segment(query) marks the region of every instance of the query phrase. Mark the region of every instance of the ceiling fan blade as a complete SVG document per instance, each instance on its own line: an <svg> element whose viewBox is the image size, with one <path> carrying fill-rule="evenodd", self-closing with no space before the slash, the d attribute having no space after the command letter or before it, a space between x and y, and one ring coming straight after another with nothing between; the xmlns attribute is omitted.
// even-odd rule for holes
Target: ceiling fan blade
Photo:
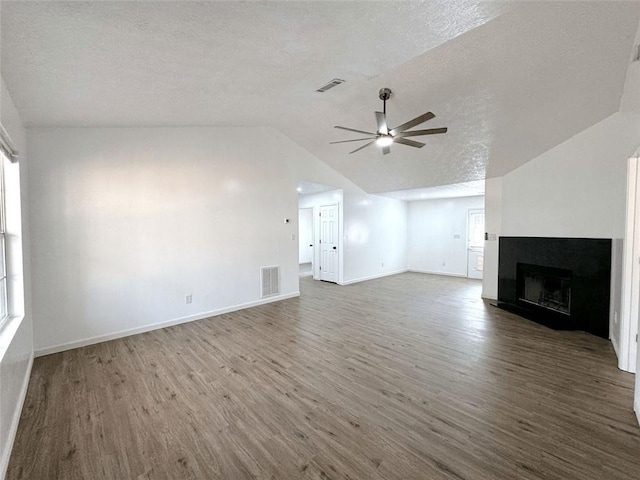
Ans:
<svg viewBox="0 0 640 480"><path fill-rule="evenodd" d="M371 135L376 135L376 133L363 131L361 130L354 129L340 126L334 126L334 128L350 131L364 134Z"/></svg>
<svg viewBox="0 0 640 480"><path fill-rule="evenodd" d="M398 143L410 146L412 147L421 148L426 145L423 143L414 141L399 137L395 137L394 139L394 143Z"/></svg>
<svg viewBox="0 0 640 480"><path fill-rule="evenodd" d="M427 135L438 134L443 134L447 132L447 128L445 127L443 128L439 128L420 130L404 132L400 133L396 136L401 138L415 136Z"/></svg>
<svg viewBox="0 0 640 480"><path fill-rule="evenodd" d="M390 153L390 146L384 146L383 148L382 146L382 151L385 155Z"/></svg>
<svg viewBox="0 0 640 480"><path fill-rule="evenodd" d="M378 133L384 135L388 134L388 126L386 120L386 115L382 112L380 112L376 111L375 114L378 127Z"/></svg>
<svg viewBox="0 0 640 480"><path fill-rule="evenodd" d="M360 141L374 139L377 137L367 137L365 138L357 139L340 141L328 142L331 144L345 143L350 142Z"/></svg>
<svg viewBox="0 0 640 480"><path fill-rule="evenodd" d="M411 128L427 121L435 117L435 116L432 112L428 112L415 118L393 129L388 133L394 136Z"/></svg>
<svg viewBox="0 0 640 480"><path fill-rule="evenodd" d="M352 154L358 152L358 151L363 149L368 146L373 144L377 140L372 140L372 141L348 153Z"/></svg>

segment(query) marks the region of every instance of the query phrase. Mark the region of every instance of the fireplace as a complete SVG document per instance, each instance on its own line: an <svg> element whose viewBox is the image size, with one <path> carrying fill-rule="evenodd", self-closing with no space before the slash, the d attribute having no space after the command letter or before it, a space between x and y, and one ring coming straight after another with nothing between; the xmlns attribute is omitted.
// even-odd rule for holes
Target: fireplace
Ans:
<svg viewBox="0 0 640 480"><path fill-rule="evenodd" d="M555 329L583 330L605 338L609 336L609 321L612 239L557 238L543 237L499 237L498 299L497 306Z"/></svg>
<svg viewBox="0 0 640 480"><path fill-rule="evenodd" d="M517 303L525 306L550 310L554 312L567 315L571 315L571 282L572 272L568 270L521 263L517 263Z"/></svg>

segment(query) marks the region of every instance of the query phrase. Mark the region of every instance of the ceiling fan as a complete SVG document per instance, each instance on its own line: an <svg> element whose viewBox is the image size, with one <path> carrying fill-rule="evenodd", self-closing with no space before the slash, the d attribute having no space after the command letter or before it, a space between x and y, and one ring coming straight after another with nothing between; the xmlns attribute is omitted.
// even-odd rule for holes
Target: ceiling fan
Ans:
<svg viewBox="0 0 640 480"><path fill-rule="evenodd" d="M386 101L390 98L392 91L388 88L382 88L379 92L379 97L383 102L383 112L375 112L378 129L375 133L339 126L333 127L335 128L373 136L358 139L329 142L333 144L371 140L370 142L348 153L351 154L357 152L374 143L382 147L383 154L390 154L390 144L397 143L417 148L421 148L426 144L408 139L405 137L439 134L447 133L447 127L421 130L407 131L410 129L435 117L434 113L428 112L423 114L393 129L389 129L386 120Z"/></svg>

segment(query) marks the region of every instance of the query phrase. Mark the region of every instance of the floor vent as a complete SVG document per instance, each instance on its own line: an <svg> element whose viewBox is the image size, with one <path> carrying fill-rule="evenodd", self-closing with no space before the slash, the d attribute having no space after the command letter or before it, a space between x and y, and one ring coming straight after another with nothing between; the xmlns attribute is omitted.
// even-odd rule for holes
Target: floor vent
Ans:
<svg viewBox="0 0 640 480"><path fill-rule="evenodd" d="M272 267L261 267L261 296L262 298L280 294L279 293L279 266L274 266Z"/></svg>
<svg viewBox="0 0 640 480"><path fill-rule="evenodd" d="M317 90L316 91L321 93L325 92L330 89L345 82L345 80L335 78L328 83Z"/></svg>

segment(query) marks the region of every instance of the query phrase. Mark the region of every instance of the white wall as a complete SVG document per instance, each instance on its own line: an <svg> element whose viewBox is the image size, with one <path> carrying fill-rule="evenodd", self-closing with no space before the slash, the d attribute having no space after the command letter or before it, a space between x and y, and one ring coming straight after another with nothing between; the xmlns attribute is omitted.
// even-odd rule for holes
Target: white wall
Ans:
<svg viewBox="0 0 640 480"><path fill-rule="evenodd" d="M484 200L482 196L436 199L409 202L408 213L408 268L412 271L459 276L467 276L467 259L468 213L469 209L479 209L484 208Z"/></svg>
<svg viewBox="0 0 640 480"><path fill-rule="evenodd" d="M26 166L26 153L25 132L14 104L3 80L0 77L0 122L9 134L14 145L21 152L20 163L8 165L5 180L7 200L7 236L9 312L12 316L0 329L0 478L4 477L6 470L28 384L33 355L32 322L30 303L29 241L27 208L21 208L21 203L26 204L27 183L24 173Z"/></svg>
<svg viewBox="0 0 640 480"><path fill-rule="evenodd" d="M311 245L314 245L314 240L313 235L314 231L313 222L313 208L300 208L298 216L298 226L299 260L299 264L311 263L314 249Z"/></svg>
<svg viewBox="0 0 640 480"><path fill-rule="evenodd" d="M485 230L489 235L489 239L485 241L484 262L483 282L482 297L489 299L496 300L498 291L498 266L499 244L498 239L502 229L502 177L490 179L485 180Z"/></svg>
<svg viewBox="0 0 640 480"><path fill-rule="evenodd" d="M33 304L36 353L43 354L261 303L259 273L260 266L281 266L281 298L298 295L297 184L301 179L334 184L345 181L342 177L271 128L86 128L29 129L30 166L29 171L32 236ZM184 304L186 294L192 294L194 303Z"/></svg>
<svg viewBox="0 0 640 480"><path fill-rule="evenodd" d="M344 194L344 276L340 283L348 284L407 271L407 202L345 189Z"/></svg>
<svg viewBox="0 0 640 480"><path fill-rule="evenodd" d="M626 172L627 160L634 152L640 141L640 115L616 113L559 145L503 177L502 236L546 236L600 238L620 238L624 236L626 192Z"/></svg>

